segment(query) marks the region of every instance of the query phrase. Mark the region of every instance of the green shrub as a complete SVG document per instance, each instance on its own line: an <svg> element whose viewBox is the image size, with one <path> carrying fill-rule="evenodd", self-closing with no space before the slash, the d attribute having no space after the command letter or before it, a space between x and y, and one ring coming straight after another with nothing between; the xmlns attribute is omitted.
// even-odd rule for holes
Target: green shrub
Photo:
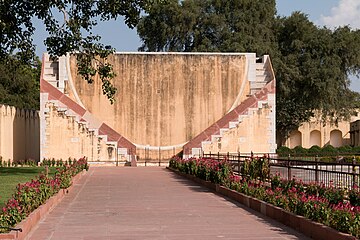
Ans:
<svg viewBox="0 0 360 240"><path fill-rule="evenodd" d="M355 146L354 148L353 146L352 152L355 153L360 154L360 146Z"/></svg>
<svg viewBox="0 0 360 240"><path fill-rule="evenodd" d="M250 179L256 179L265 180L270 177L269 176L270 172L270 168L269 161L264 157L260 158L250 158L245 160L241 169L241 173L242 175L247 177Z"/></svg>
<svg viewBox="0 0 360 240"><path fill-rule="evenodd" d="M56 163L55 159L53 157L51 160L51 166L54 167Z"/></svg>
<svg viewBox="0 0 360 240"><path fill-rule="evenodd" d="M76 161L70 166L59 168L53 177L50 178L43 174L39 175L36 179L24 184L19 184L16 189L15 193L12 198L8 200L4 208L0 212L0 226L5 227L13 227L42 204L49 198L60 190L60 188L68 188L72 183L72 176L74 176L85 169L88 170L87 160L85 157ZM9 231L5 228L0 228L0 233Z"/></svg>
<svg viewBox="0 0 360 240"><path fill-rule="evenodd" d="M349 200L351 204L351 205L359 207L360 205L360 190L358 186L354 186L350 191L349 189L348 198L349 196Z"/></svg>
<svg viewBox="0 0 360 240"><path fill-rule="evenodd" d="M289 148L285 146L280 146L282 147L279 147L276 151L278 155L283 157L285 156L289 156L287 155L292 154L292 150Z"/></svg>
<svg viewBox="0 0 360 240"><path fill-rule="evenodd" d="M293 150L294 154L296 155L303 156L307 154L308 153L307 149L302 147L303 146L296 146Z"/></svg>
<svg viewBox="0 0 360 240"><path fill-rule="evenodd" d="M339 153L351 153L353 152L353 148L351 146L347 145L339 147L337 149Z"/></svg>
<svg viewBox="0 0 360 240"><path fill-rule="evenodd" d="M322 149L322 148L317 145L313 145L309 150L308 148L308 153L315 154L316 155L320 153Z"/></svg>
<svg viewBox="0 0 360 240"><path fill-rule="evenodd" d="M338 150L334 147L331 145L327 145L323 147L321 151L322 154L327 156L331 156L338 155Z"/></svg>

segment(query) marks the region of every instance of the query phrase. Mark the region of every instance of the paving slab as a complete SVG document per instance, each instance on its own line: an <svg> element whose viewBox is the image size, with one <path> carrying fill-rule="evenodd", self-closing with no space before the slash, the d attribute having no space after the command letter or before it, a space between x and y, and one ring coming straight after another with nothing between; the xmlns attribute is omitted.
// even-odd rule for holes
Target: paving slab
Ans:
<svg viewBox="0 0 360 240"><path fill-rule="evenodd" d="M303 235L277 222L247 208L242 205L218 195L207 189L181 177L170 171L161 167L91 167L88 173L78 182L70 193L41 221L29 235L27 239L37 240L80 239L86 240L95 239L166 239L176 240L181 239L255 239L272 239L276 240L293 239L310 239Z"/></svg>

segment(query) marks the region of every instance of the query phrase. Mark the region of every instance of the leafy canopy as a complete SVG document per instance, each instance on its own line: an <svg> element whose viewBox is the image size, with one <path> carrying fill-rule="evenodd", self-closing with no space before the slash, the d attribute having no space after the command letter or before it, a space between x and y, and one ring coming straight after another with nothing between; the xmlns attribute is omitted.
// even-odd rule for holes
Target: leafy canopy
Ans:
<svg viewBox="0 0 360 240"><path fill-rule="evenodd" d="M103 93L113 102L116 91L110 80L115 76L112 66L107 63L107 56L115 51L112 47L103 45L99 42L100 36L92 34L92 28L100 21L107 21L111 19L116 19L120 16L124 16L126 24L132 28L136 25L139 19L141 11L146 11L151 9L151 5L161 0L90 0L83 1L74 0L1 0L0 5L0 59L4 59L16 53L23 62L30 62L34 57L34 51L35 47L32 41L32 37L35 29L32 20L34 17L40 19L43 23L49 35L44 41L48 51L53 57L64 55L68 52L76 53L78 64L78 72L82 75L84 79L90 83L94 81L95 74L98 74L103 83Z"/></svg>
<svg viewBox="0 0 360 240"><path fill-rule="evenodd" d="M359 107L359 94L349 90L349 74L358 74L360 69L360 30L355 31L346 26L332 30L314 25L305 14L296 11L289 17L276 17L276 11L275 0L233 0L229 1L211 0L186 0L182 1L172 0L165 4L155 4L146 16L142 17L137 27L138 33L144 44L138 50L147 51L167 51L254 52L258 55L270 54L277 79L277 134L279 146L284 141L292 130L296 129L303 123L310 120L314 115L315 109L323 120L329 120L334 123L353 114L353 109Z"/></svg>
<svg viewBox="0 0 360 240"><path fill-rule="evenodd" d="M24 64L23 62L16 58L18 56L13 56L11 57L7 57L5 61L0 61L0 103L13 106L20 108L27 109L39 109L39 84L41 68L41 64L40 59L36 58L28 64Z"/></svg>

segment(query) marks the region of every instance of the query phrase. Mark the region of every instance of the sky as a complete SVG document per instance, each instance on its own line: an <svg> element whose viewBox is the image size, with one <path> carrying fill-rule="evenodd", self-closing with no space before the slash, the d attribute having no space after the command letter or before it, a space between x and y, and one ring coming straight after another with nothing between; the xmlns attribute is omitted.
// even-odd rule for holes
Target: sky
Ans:
<svg viewBox="0 0 360 240"><path fill-rule="evenodd" d="M277 14L281 16L288 16L295 11L300 11L308 15L309 19L319 26L325 26L332 28L339 26L349 25L352 29L360 28L360 0L276 0L277 8ZM123 22L121 18L117 21L112 21L105 23L100 23L94 30L95 33L99 34L102 38L101 42L107 45L109 44L119 52L134 52L142 45L135 29L129 29ZM35 25L37 29L35 33L34 42L37 46L36 51L37 55L41 56L44 51L46 50L43 41L46 37L46 33L44 27L36 21ZM352 90L360 92L360 80L355 77L351 77L351 83L350 87Z"/></svg>

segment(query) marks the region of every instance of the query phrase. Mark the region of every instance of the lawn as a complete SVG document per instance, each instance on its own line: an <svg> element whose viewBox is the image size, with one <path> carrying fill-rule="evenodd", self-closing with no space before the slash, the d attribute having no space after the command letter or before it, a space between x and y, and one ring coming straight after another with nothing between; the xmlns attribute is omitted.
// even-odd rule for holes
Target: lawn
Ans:
<svg viewBox="0 0 360 240"><path fill-rule="evenodd" d="M0 209L5 205L5 203L12 195L15 192L17 184L24 183L33 179L42 172L45 172L45 167L0 167ZM49 167L49 175L53 175L55 173L56 167Z"/></svg>

